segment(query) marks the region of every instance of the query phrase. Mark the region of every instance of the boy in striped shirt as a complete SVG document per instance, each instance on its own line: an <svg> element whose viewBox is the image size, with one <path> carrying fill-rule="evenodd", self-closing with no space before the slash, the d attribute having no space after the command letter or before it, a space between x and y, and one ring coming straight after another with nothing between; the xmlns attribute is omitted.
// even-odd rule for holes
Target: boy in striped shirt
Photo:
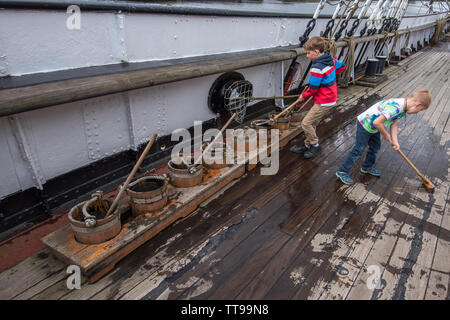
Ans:
<svg viewBox="0 0 450 320"><path fill-rule="evenodd" d="M305 138L304 145L297 147L291 150L296 153L304 153L304 157L308 159L314 157L320 149L319 140L316 133L316 128L322 119L336 103L337 99L337 94L336 75L345 70L345 65L340 61L332 57L328 51L325 51L326 47L326 41L321 37L316 36L309 39L304 46L307 56L312 62L309 83L309 87L299 98L296 102L300 103L312 96L314 97L314 104L303 120L301 125L305 134Z"/></svg>

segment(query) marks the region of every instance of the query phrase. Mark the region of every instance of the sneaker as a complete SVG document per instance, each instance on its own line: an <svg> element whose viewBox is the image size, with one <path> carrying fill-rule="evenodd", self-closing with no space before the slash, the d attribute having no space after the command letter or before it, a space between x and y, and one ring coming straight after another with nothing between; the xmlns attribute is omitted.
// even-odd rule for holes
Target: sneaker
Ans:
<svg viewBox="0 0 450 320"><path fill-rule="evenodd" d="M303 146L298 146L291 149L292 152L296 153L301 154L305 152L311 148L310 146L302 145Z"/></svg>
<svg viewBox="0 0 450 320"><path fill-rule="evenodd" d="M376 169L372 167L373 168L368 169L364 169L362 168L359 170L363 173L367 173L377 177L381 176L381 173Z"/></svg>
<svg viewBox="0 0 450 320"><path fill-rule="evenodd" d="M308 159L312 158L316 156L320 149L320 145L316 147L315 146L311 146L304 154L304 158Z"/></svg>
<svg viewBox="0 0 450 320"><path fill-rule="evenodd" d="M342 182L343 183L348 185L352 185L354 183L352 179L350 178L348 173L340 171L338 171L337 170L336 175Z"/></svg>

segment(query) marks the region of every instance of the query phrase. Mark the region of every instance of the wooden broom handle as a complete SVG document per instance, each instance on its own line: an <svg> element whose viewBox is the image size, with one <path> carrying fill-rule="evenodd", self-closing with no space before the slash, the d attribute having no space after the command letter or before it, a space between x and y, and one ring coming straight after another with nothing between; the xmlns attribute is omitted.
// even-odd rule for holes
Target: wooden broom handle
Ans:
<svg viewBox="0 0 450 320"><path fill-rule="evenodd" d="M156 133L155 133L150 140L147 145L128 177L123 186L120 190L109 209L105 217L105 218L111 214L114 210L121 196L126 189L128 185L131 181L140 166L151 147L156 139L157 135Z"/></svg>
<svg viewBox="0 0 450 320"><path fill-rule="evenodd" d="M398 150L397 150L400 154L407 162L419 176L423 179L424 179L424 176L423 175L404 154L399 148Z"/></svg>
<svg viewBox="0 0 450 320"><path fill-rule="evenodd" d="M275 117L270 119L271 121L275 121L278 118L283 114L285 113L292 108L298 103L296 100L295 102L286 108L276 116ZM310 96L312 97L308 98L299 109L300 110L306 105L310 102L309 101L314 97Z"/></svg>

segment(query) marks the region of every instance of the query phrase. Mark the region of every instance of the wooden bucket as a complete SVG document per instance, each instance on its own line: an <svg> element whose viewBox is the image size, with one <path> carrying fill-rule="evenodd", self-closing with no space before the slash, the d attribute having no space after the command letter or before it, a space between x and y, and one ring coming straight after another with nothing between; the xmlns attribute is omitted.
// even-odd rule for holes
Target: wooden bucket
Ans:
<svg viewBox="0 0 450 320"><path fill-rule="evenodd" d="M147 213L151 213L162 208L167 204L168 198L167 188L168 184L167 180L165 177L157 175L149 175L138 179L134 182L130 183L126 191L130 199L130 205L133 216L136 216Z"/></svg>
<svg viewBox="0 0 450 320"><path fill-rule="evenodd" d="M203 174L203 168L202 164L198 164L193 168L191 168L195 170L191 170L185 165L179 165L175 164L171 159L168 164L168 171L169 182L173 185L177 187L184 188L193 186L197 185L202 182Z"/></svg>
<svg viewBox="0 0 450 320"><path fill-rule="evenodd" d="M68 215L71 227L74 233L75 239L79 242L86 244L98 244L109 240L115 237L121 230L121 226L120 215L117 209L110 215L107 218L103 218L112 202L112 201L104 199L94 193L92 199L83 202L77 205L70 210Z"/></svg>
<svg viewBox="0 0 450 320"><path fill-rule="evenodd" d="M245 152L250 152L250 148L253 146L257 148L258 146L258 140L257 131L252 128L252 129L248 128L234 130L233 134L234 144L234 150L235 152L242 151L237 149L243 144L246 146L244 148Z"/></svg>
<svg viewBox="0 0 450 320"><path fill-rule="evenodd" d="M285 115L283 115L283 116L276 119L275 118L275 122L273 126L273 129L277 129L281 131L281 130L285 130L289 129L290 125L290 117ZM273 114L269 117L273 119L276 115L277 114Z"/></svg>
<svg viewBox="0 0 450 320"><path fill-rule="evenodd" d="M260 141L263 140L263 145L266 144L270 144L271 142L271 134L270 129L275 129L273 125L271 125L267 124L267 120L255 120L251 122L251 127L257 131L258 137L258 146L260 145Z"/></svg>
<svg viewBox="0 0 450 320"><path fill-rule="evenodd" d="M227 154L229 149L227 149L227 144L223 142L215 142L213 146L203 155L203 163L206 168L213 169L218 169L226 167L228 164L226 163L227 159ZM219 154L219 156L216 155Z"/></svg>
<svg viewBox="0 0 450 320"><path fill-rule="evenodd" d="M293 124L294 123L302 122L302 121L306 115L307 111L295 111L293 112L292 112L290 120Z"/></svg>

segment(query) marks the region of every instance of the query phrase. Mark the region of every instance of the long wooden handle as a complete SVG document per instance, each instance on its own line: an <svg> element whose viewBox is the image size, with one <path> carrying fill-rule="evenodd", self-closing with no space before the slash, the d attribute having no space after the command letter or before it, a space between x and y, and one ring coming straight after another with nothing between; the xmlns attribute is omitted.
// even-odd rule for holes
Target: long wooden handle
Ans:
<svg viewBox="0 0 450 320"><path fill-rule="evenodd" d="M234 113L220 131L215 137L211 143L209 143L202 153L202 155L198 158L197 159L193 165L194 166L198 164L199 164L203 157L206 153L208 151L223 132L229 125L236 116L238 114Z"/></svg>
<svg viewBox="0 0 450 320"><path fill-rule="evenodd" d="M270 121L274 121L283 114L292 108L297 104L297 101L295 101L295 102L286 108L276 116L275 117L270 119ZM309 102L312 97L310 97L302 106L300 109L301 109ZM306 84L301 94L298 96L301 96L307 89L308 88Z"/></svg>
<svg viewBox="0 0 450 320"><path fill-rule="evenodd" d="M248 98L244 97L240 97L230 98L229 101L240 100L266 100L271 99L288 98L298 97L302 94L298 94L296 95L276 96L266 97L252 97Z"/></svg>
<svg viewBox="0 0 450 320"><path fill-rule="evenodd" d="M269 119L272 121L274 121L282 115L288 111L295 106L298 102L296 100L295 102L286 108L281 112L273 118ZM300 110L309 103L309 102L312 98L311 96L307 101L303 103L303 105L298 109Z"/></svg>
<svg viewBox="0 0 450 320"><path fill-rule="evenodd" d="M398 150L397 150L400 154L407 162L419 176L423 179L425 179L424 175L420 172L406 156L399 148Z"/></svg>
<svg viewBox="0 0 450 320"><path fill-rule="evenodd" d="M156 133L155 133L150 140L147 145L128 177L123 186L120 190L109 209L105 217L105 218L111 214L115 209L115 207L117 204L121 196L126 189L128 185L131 181L140 166L151 147L156 139L157 135Z"/></svg>

